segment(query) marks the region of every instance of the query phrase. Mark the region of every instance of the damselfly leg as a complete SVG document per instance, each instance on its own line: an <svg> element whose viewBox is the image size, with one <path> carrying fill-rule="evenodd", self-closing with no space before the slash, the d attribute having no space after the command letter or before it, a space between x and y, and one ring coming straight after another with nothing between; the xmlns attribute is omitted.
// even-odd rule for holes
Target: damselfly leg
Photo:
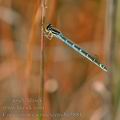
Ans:
<svg viewBox="0 0 120 120"><path fill-rule="evenodd" d="M46 28L44 33L45 37L47 37L50 41L53 37L53 33L52 32L47 30Z"/></svg>

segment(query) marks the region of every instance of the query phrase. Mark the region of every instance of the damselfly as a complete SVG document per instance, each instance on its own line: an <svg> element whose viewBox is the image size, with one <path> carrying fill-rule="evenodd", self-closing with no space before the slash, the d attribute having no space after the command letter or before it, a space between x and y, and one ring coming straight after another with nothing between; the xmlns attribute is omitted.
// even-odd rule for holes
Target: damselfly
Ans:
<svg viewBox="0 0 120 120"><path fill-rule="evenodd" d="M80 47L69 39L65 37L62 33L50 24L49 24L46 29L45 29L47 34L50 39L54 36L55 37L62 41L63 42L71 48L73 49L81 55L86 58L90 61L98 66L98 67L107 72L107 67L103 64L100 63L96 58L91 55L85 50Z"/></svg>

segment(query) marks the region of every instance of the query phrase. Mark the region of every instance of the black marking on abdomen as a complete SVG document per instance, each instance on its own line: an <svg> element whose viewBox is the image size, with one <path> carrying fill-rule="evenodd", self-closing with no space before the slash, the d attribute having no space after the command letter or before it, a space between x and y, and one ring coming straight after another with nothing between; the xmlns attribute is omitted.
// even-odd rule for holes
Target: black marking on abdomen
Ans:
<svg viewBox="0 0 120 120"><path fill-rule="evenodd" d="M100 64L100 62L95 59L94 58L94 62L98 64L99 66Z"/></svg>
<svg viewBox="0 0 120 120"><path fill-rule="evenodd" d="M88 57L93 61L96 59L94 58L90 55L88 53Z"/></svg>
<svg viewBox="0 0 120 120"><path fill-rule="evenodd" d="M89 54L83 50L80 51L83 53L87 56Z"/></svg>
<svg viewBox="0 0 120 120"><path fill-rule="evenodd" d="M71 45L72 47L73 43L72 42L67 40L67 43Z"/></svg>
<svg viewBox="0 0 120 120"><path fill-rule="evenodd" d="M64 41L68 41L67 40L62 34L61 36Z"/></svg>
<svg viewBox="0 0 120 120"><path fill-rule="evenodd" d="M73 46L79 50L82 50L78 47L80 46L75 45Z"/></svg>

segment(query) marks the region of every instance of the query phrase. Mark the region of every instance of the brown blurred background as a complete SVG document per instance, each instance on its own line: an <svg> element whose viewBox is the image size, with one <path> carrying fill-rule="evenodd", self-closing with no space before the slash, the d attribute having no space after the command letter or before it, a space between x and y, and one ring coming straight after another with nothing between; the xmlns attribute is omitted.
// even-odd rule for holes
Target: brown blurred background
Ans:
<svg viewBox="0 0 120 120"><path fill-rule="evenodd" d="M43 112L43 120L114 120L119 120L119 73L119 15L117 11L119 11L119 2L111 0L50 0L43 1L37 0L0 0L0 120L42 120L39 116L39 112ZM81 56L65 45L60 41L54 38L51 41L44 37L44 47L43 52L41 52L42 40L41 24L42 18L44 23L44 28L47 24L51 23L59 29L65 35L93 55L103 63L108 66L109 72L107 73L98 68L98 67ZM45 17L41 17L43 15L41 6L41 2L46 3L45 12ZM44 94L42 94L41 89Z"/></svg>

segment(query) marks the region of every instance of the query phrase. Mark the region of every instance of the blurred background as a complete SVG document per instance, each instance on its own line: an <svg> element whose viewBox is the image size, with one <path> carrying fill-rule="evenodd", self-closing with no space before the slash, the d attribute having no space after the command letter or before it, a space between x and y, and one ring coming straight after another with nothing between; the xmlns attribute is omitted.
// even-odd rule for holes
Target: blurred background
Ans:
<svg viewBox="0 0 120 120"><path fill-rule="evenodd" d="M119 75L120 67L120 41L119 43L120 35L120 17L119 13L120 5L120 1L116 0L41 0L0 0L0 120L73 120L119 120L120 104L120 73ZM95 65L84 58L60 41L55 38L49 39L44 36L43 30L49 23L53 24L57 28L66 36L93 55L96 59L108 66L108 71L107 73L103 71Z"/></svg>

